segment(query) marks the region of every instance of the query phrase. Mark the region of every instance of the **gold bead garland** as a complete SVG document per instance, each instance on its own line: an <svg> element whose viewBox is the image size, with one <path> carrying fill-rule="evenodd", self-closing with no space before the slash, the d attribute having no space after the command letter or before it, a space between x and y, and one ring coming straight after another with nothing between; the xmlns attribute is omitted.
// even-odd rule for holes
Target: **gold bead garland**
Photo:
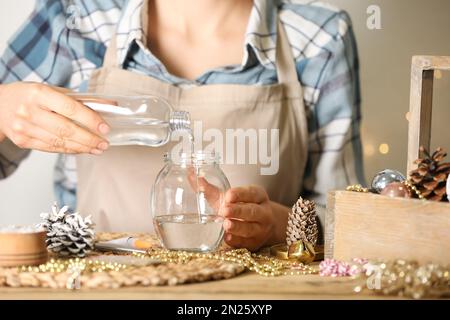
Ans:
<svg viewBox="0 0 450 320"><path fill-rule="evenodd" d="M181 251L174 251L163 249L151 249L144 253L134 253L137 257L157 259L167 263L185 263L193 259L200 259L217 260L234 263L239 265L262 276L298 275L317 274L318 270L299 262L279 259L259 254L252 253L246 249L237 249L226 251L222 251L214 253L201 253Z"/></svg>
<svg viewBox="0 0 450 320"><path fill-rule="evenodd" d="M426 200L426 199L418 189L413 184L410 180L406 180L404 183L406 187L413 191L420 200Z"/></svg>
<svg viewBox="0 0 450 320"><path fill-rule="evenodd" d="M127 265L114 262L115 263L110 263L103 261L96 260L75 258L66 260L58 259L57 260L53 259L46 263L38 266L23 266L18 268L19 272L50 273L62 273L66 272L70 273L66 285L66 289L76 289L77 282L82 273L86 272L91 273L99 273L111 271L118 271L126 269Z"/></svg>
<svg viewBox="0 0 450 320"><path fill-rule="evenodd" d="M76 258L74 259L63 260L61 259L52 259L48 262L44 264L37 266L25 266L19 267L19 271L24 272L31 272L42 273L46 272L55 273L59 273L64 272L72 268L82 269L83 271L92 272L119 271L126 268L126 265L114 262L115 263L110 263L103 261L97 260L93 260L82 258Z"/></svg>
<svg viewBox="0 0 450 320"><path fill-rule="evenodd" d="M181 251L174 251L157 248L153 248L144 253L133 253L134 256L145 259L148 258L158 260L164 263L186 263L194 259L203 259L227 262L236 264L241 267L245 268L262 276L269 277L284 275L300 275L317 274L318 270L314 268L297 261L291 260L283 260L261 254L256 254L244 249L227 250L210 253L201 253ZM116 272L127 269L128 265L84 258L66 259L52 259L47 263L37 266L23 266L18 268L18 272L49 273L59 274L62 273L69 273L66 284L66 289L79 289L81 275L88 273L98 273L116 271Z"/></svg>
<svg viewBox="0 0 450 320"><path fill-rule="evenodd" d="M358 184L355 185L347 186L346 191L354 192L365 193L369 193L369 189L367 188L362 187L362 185Z"/></svg>
<svg viewBox="0 0 450 320"><path fill-rule="evenodd" d="M416 194L417 197L421 200L426 200L426 199L422 194L413 184L410 180L406 180L403 182L406 187ZM371 191L367 188L366 188L359 184L355 184L357 185L351 185L346 188L346 191L364 193L368 193Z"/></svg>

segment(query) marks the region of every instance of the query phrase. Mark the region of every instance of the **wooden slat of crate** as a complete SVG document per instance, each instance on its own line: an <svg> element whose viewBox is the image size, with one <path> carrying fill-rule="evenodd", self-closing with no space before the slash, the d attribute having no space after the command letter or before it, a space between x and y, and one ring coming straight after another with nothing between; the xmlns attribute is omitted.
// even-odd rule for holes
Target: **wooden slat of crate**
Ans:
<svg viewBox="0 0 450 320"><path fill-rule="evenodd" d="M326 257L347 261L357 257L388 260L399 259L415 260L422 263L433 262L443 264L450 264L450 204L437 202L385 197L373 194L368 194L340 191L329 193L329 206L326 221Z"/></svg>
<svg viewBox="0 0 450 320"><path fill-rule="evenodd" d="M408 152L407 173L416 168L414 161L421 156L419 147L423 146L430 151L432 115L434 75L435 70L450 71L450 57L442 56L414 56L412 60L411 75L410 106L409 131L408 136Z"/></svg>

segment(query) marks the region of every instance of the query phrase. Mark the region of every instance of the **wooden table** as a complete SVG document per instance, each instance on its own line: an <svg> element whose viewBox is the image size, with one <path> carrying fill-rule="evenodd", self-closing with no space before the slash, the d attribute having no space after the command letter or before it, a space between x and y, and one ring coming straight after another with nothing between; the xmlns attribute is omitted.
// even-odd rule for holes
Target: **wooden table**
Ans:
<svg viewBox="0 0 450 320"><path fill-rule="evenodd" d="M16 288L0 287L0 300L5 299L165 299L169 300L178 299L195 299L204 300L215 299L219 300L226 299L234 299L248 300L259 299L289 300L298 299L385 299L386 297L373 294L367 289L362 293L355 293L353 288L359 284L350 278L341 278L321 277L317 275L280 276L276 277L264 277L251 272L246 272L236 277L224 280L174 286L144 287L126 287L118 289L86 289L74 290L38 288ZM149 241L155 241L154 237L144 234L110 233L97 234L100 239L105 241L126 236L132 236ZM313 263L318 267L318 262Z"/></svg>
<svg viewBox="0 0 450 320"><path fill-rule="evenodd" d="M268 278L251 273L246 273L231 279L225 280L175 286L153 287L131 287L116 289L98 289L94 290L82 289L74 291L34 288L0 288L0 299L131 299L219 299L256 299L260 300L269 299L283 299L287 300L298 299L382 299L387 298L366 292L362 294L354 293L353 289L356 284L354 280L347 278L325 278L317 275L299 276L284 276Z"/></svg>

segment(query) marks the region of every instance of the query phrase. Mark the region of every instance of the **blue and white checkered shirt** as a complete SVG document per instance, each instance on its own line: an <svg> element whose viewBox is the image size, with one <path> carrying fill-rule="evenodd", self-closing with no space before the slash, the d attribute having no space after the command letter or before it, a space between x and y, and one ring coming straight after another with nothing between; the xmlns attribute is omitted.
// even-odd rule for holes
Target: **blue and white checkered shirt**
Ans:
<svg viewBox="0 0 450 320"><path fill-rule="evenodd" d="M13 37L0 61L0 83L4 84L16 81L33 81L81 90L94 70L102 65L104 54L113 34L117 29L118 62L126 69L145 74L163 81L180 86L219 84L237 84L260 85L277 83L277 77L275 69L276 15L279 14L286 31L296 62L299 80L303 87L305 104L308 110L309 142L309 152L304 184L305 195L321 204L325 204L327 190L343 188L345 185L363 181L362 158L360 135L360 96L358 55L350 18L346 13L324 3L312 1L255 0L249 21L245 38L245 55L241 65L227 66L210 70L193 81L179 78L169 73L165 67L145 46L145 28L143 28L144 0L93 0L89 1L73 0L38 0L35 8L28 20ZM56 166L55 183L57 199L62 203L74 206L76 198L76 170L74 157L61 155ZM29 152L14 146L11 141L7 140L0 144L0 179L10 175Z"/></svg>

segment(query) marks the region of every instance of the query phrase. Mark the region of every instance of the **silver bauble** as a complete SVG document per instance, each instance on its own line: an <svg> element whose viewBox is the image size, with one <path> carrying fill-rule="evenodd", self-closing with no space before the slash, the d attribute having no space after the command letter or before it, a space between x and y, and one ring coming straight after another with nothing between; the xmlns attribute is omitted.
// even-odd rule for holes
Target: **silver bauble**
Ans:
<svg viewBox="0 0 450 320"><path fill-rule="evenodd" d="M371 186L372 191L379 193L388 185L394 182L404 182L406 179L404 175L398 171L389 169L387 169L380 172L373 178Z"/></svg>

